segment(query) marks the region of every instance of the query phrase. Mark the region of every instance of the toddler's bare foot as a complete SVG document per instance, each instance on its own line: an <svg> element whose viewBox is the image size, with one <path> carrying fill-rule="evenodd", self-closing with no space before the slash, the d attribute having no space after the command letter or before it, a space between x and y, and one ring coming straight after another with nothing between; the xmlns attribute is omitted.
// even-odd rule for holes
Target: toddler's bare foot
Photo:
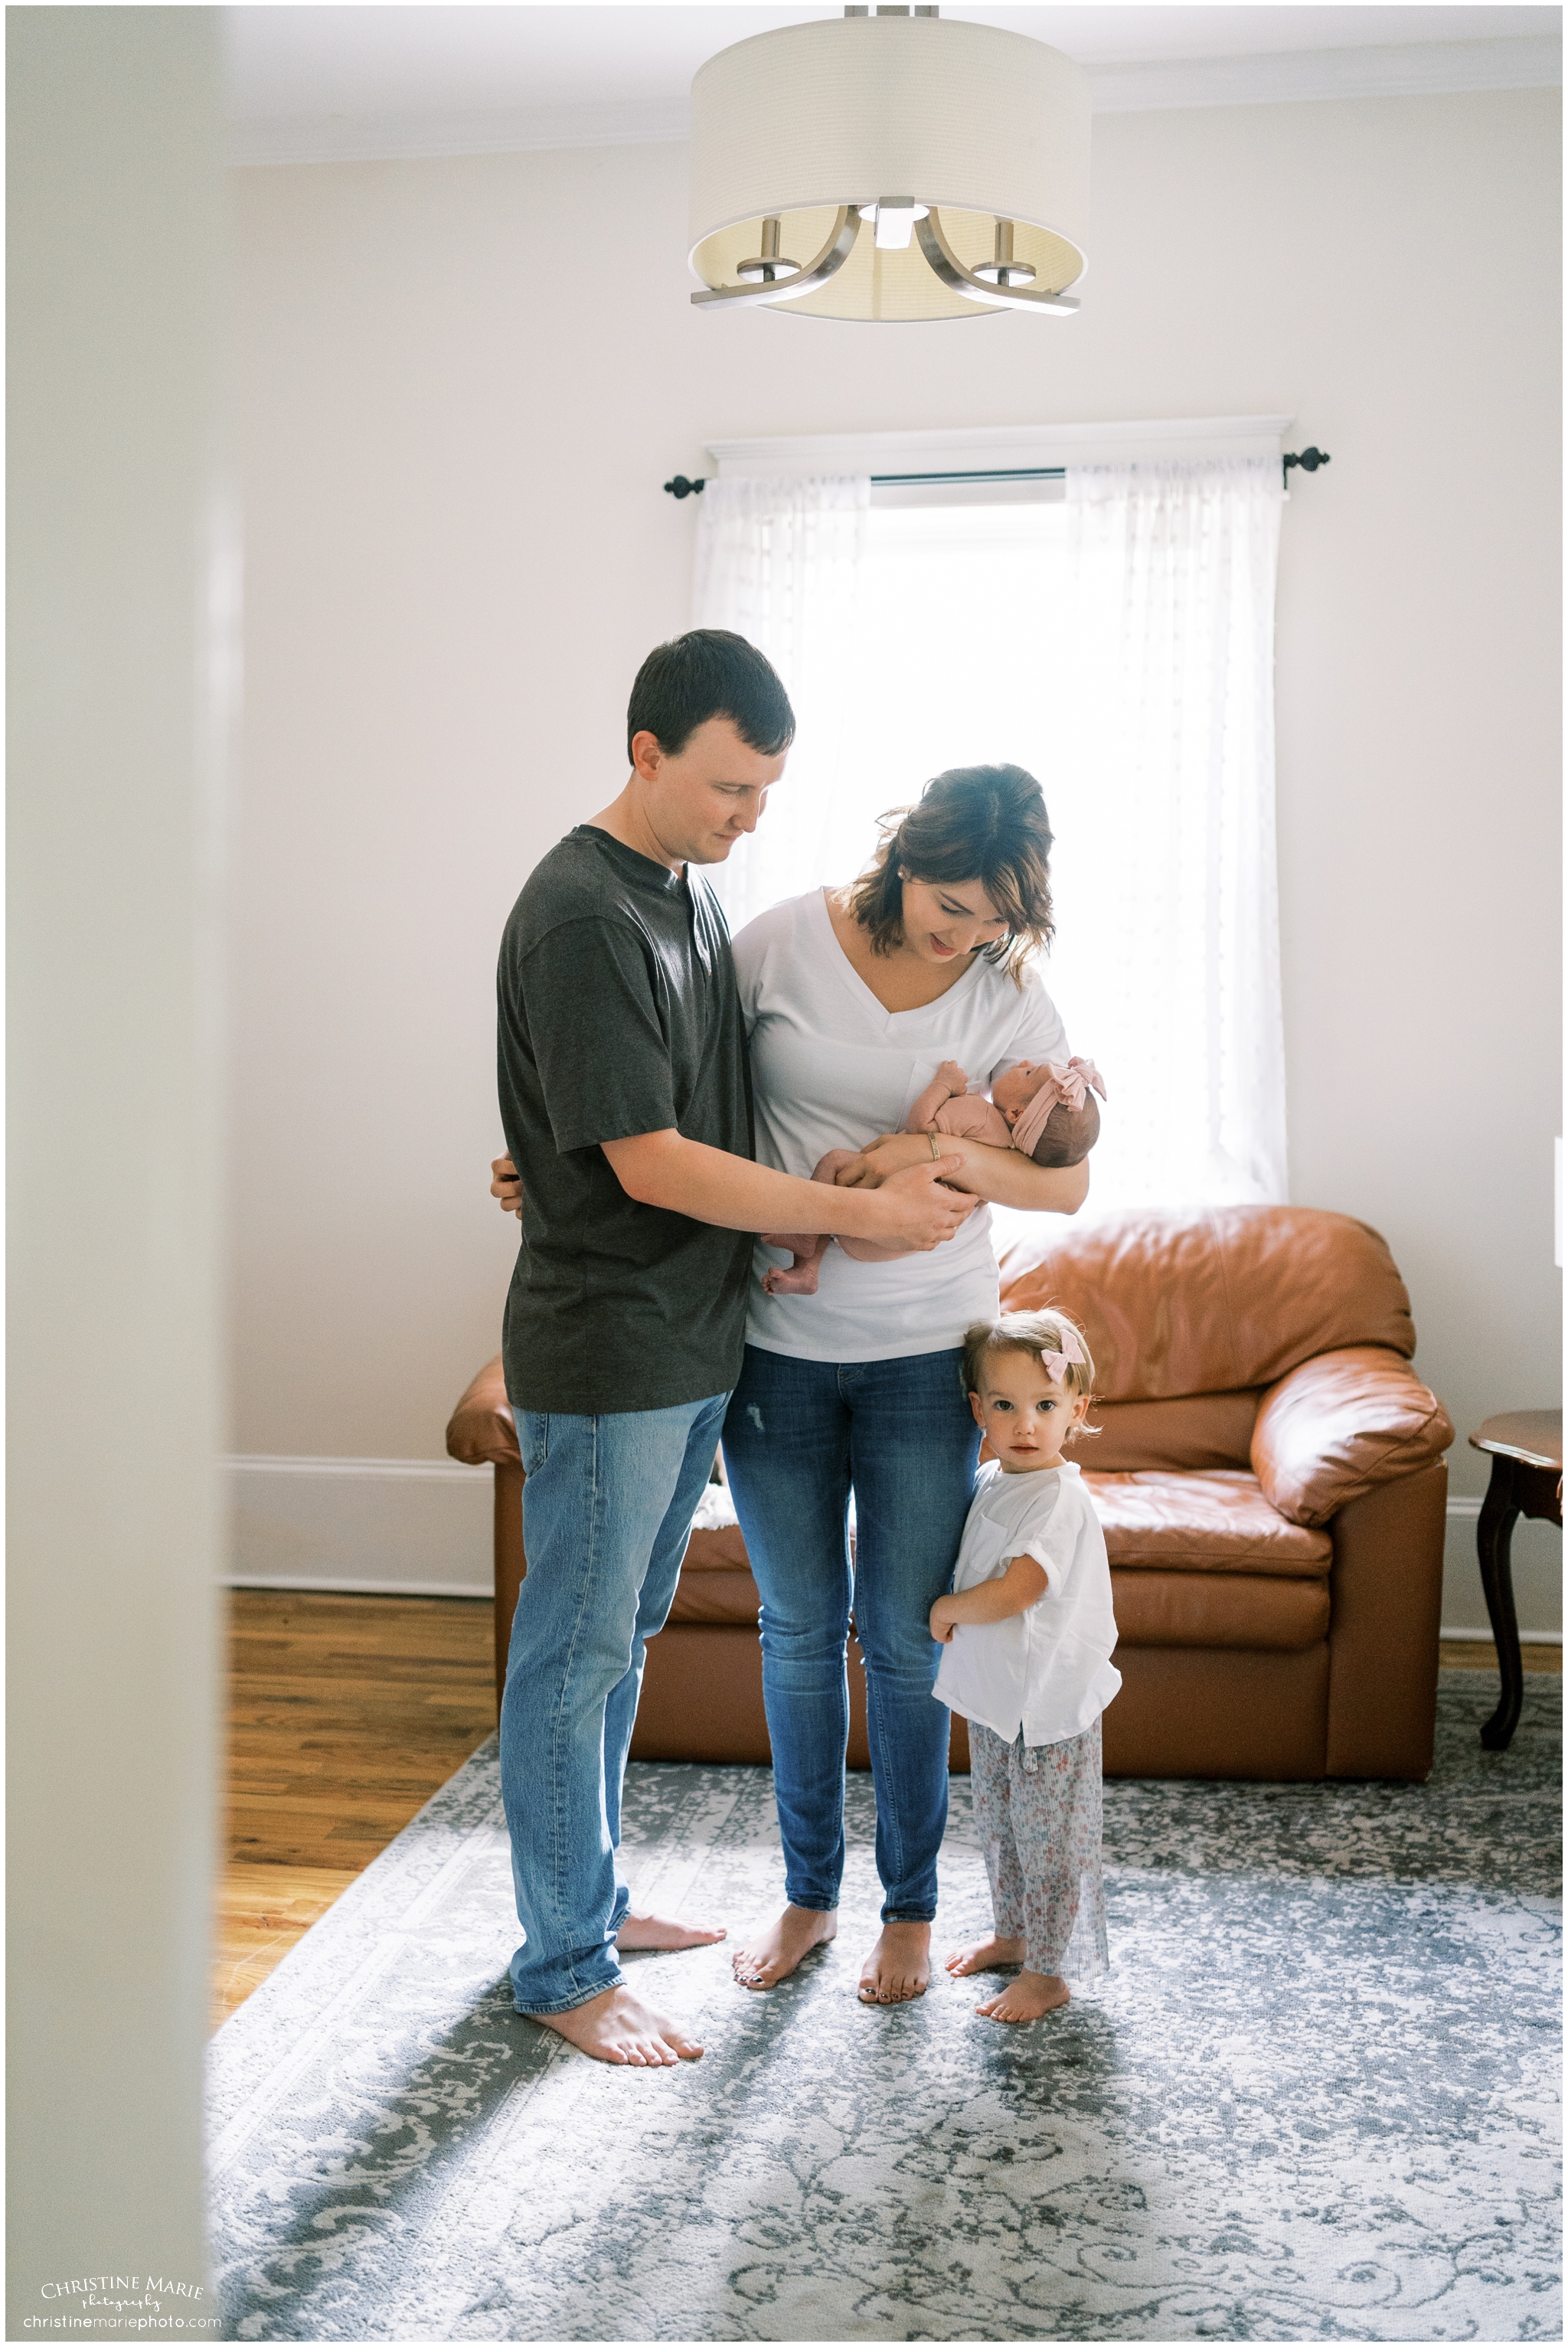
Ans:
<svg viewBox="0 0 1568 2347"><path fill-rule="evenodd" d="M552 2015L529 2015L538 2025L554 2030L592 2059L612 2065L642 2067L672 2066L678 2062L700 2059L704 2049L681 2026L654 2013L624 1985L607 1991L569 2012Z"/></svg>
<svg viewBox="0 0 1568 2347"><path fill-rule="evenodd" d="M831 1942L836 1932L836 1911L816 1911L788 1905L777 1921L750 1932L733 1956L733 1969L738 1983L753 1989L769 1989L794 1972L813 1948Z"/></svg>
<svg viewBox="0 0 1568 2347"><path fill-rule="evenodd" d="M945 1961L945 1969L955 1977L1022 1965L1026 1951L1024 1940L993 1934L982 1940L956 1949Z"/></svg>
<svg viewBox="0 0 1568 2347"><path fill-rule="evenodd" d="M909 2000L924 1993L928 1985L930 1924L917 1922L897 1921L886 1922L861 1968L858 1993L863 2003L885 2004Z"/></svg>
<svg viewBox="0 0 1568 2347"><path fill-rule="evenodd" d="M976 2014L999 2022L1015 2023L1033 2021L1070 2001L1070 1991L1064 1979L1025 1969L998 1994L976 2006Z"/></svg>
<svg viewBox="0 0 1568 2347"><path fill-rule="evenodd" d="M617 1935L617 1946L625 1951L676 1951L722 1942L726 1936L725 1929L698 1926L651 1912L630 1911Z"/></svg>

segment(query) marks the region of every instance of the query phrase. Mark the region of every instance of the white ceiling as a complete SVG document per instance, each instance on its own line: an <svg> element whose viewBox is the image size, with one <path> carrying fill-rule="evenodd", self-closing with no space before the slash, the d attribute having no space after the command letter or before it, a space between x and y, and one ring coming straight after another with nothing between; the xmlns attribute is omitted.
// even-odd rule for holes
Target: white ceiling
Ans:
<svg viewBox="0 0 1568 2347"><path fill-rule="evenodd" d="M421 155L682 138L692 76L710 55L758 31L842 13L838 6L702 5L241 5L226 8L233 159L262 162ZM1090 68L1096 111L1548 85L1561 80L1561 7L1520 5L1145 5L1102 0L1099 5L948 6L947 15L1023 32L1062 49Z"/></svg>

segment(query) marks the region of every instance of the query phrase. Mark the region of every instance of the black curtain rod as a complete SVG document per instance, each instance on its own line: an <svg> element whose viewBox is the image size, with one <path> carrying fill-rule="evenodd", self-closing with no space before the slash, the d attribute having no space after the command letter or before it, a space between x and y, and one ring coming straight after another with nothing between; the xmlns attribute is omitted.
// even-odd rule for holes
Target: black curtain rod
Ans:
<svg viewBox="0 0 1568 2347"><path fill-rule="evenodd" d="M909 473L870 477L872 487L958 484L1010 480L1065 478L1066 467L1052 467ZM1286 477L1292 467L1298 467L1310 474L1331 461L1329 455L1312 446L1299 453L1287 453L1282 457ZM679 501L705 489L706 477L692 479L679 474L662 487Z"/></svg>

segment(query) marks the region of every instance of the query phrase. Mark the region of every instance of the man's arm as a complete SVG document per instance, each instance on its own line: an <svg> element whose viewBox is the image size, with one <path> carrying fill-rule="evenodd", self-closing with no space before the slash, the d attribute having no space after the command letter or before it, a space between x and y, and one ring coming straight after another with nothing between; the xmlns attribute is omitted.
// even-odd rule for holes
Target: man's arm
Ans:
<svg viewBox="0 0 1568 2347"><path fill-rule="evenodd" d="M954 1155L932 1161L927 1138L918 1141L926 1161L894 1174L877 1188L843 1189L794 1177L686 1138L673 1128L600 1144L626 1194L638 1201L721 1227L759 1233L771 1230L848 1235L915 1251L927 1251L952 1237L977 1203L943 1184L960 1170Z"/></svg>
<svg viewBox="0 0 1568 2347"><path fill-rule="evenodd" d="M1087 1162L1066 1168L1042 1168L1011 1147L1003 1148L963 1135L942 1135L944 1158L961 1160L961 1170L946 1176L955 1186L978 1198L1015 1209L1075 1214L1089 1194L1090 1171ZM897 1135L874 1143L862 1155L863 1170L846 1166L838 1177L840 1184L866 1187L920 1163L919 1152L930 1149L927 1135Z"/></svg>
<svg viewBox="0 0 1568 2347"><path fill-rule="evenodd" d="M1045 1594L1049 1587L1049 1575L1031 1555L1021 1554L1009 1560L1005 1573L963 1593L939 1597L930 1610L929 1624L932 1637L942 1643L950 1643L955 1627L964 1624L992 1623L1020 1614Z"/></svg>

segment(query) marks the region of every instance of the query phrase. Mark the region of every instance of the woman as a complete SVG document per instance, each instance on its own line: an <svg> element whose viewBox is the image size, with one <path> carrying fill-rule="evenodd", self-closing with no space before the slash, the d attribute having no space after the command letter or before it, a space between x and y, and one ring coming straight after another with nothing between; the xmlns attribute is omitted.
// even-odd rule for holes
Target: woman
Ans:
<svg viewBox="0 0 1568 2347"><path fill-rule="evenodd" d="M770 1987L834 1934L844 1855L844 1768L848 1720L845 1656L851 1606L865 1661L884 1927L859 1975L863 2001L897 2003L925 1990L947 1801L949 1715L931 1694L940 1651L928 1633L929 1608L948 1584L971 1494L979 1441L959 1373L963 1330L999 1311L999 1275L983 1206L938 1249L885 1263L856 1262L830 1245L815 1295L767 1296L761 1281L777 1255L758 1245L743 1372L728 1409L723 1442L730 1484L761 1595L764 1683L786 1873L784 1914L748 1936L733 1958L738 1980ZM930 1154L927 1137L896 1131L942 1060L958 1060L974 1085L988 1085L1014 1061L1066 1060L1064 1028L1028 958L1052 936L1048 863L1052 839L1040 785L1019 767L955 768L929 783L917 805L886 823L879 856L853 887L815 892L769 909L733 940L736 971L751 1042L759 1161L804 1177L832 1146L867 1149L864 1178L876 1181ZM1043 1169L1013 1150L945 1135L942 1153L964 1159L953 1183L984 1201L1027 1209L1074 1213L1088 1192L1088 1168ZM851 1492L858 1528L853 1583L846 1530Z"/></svg>

